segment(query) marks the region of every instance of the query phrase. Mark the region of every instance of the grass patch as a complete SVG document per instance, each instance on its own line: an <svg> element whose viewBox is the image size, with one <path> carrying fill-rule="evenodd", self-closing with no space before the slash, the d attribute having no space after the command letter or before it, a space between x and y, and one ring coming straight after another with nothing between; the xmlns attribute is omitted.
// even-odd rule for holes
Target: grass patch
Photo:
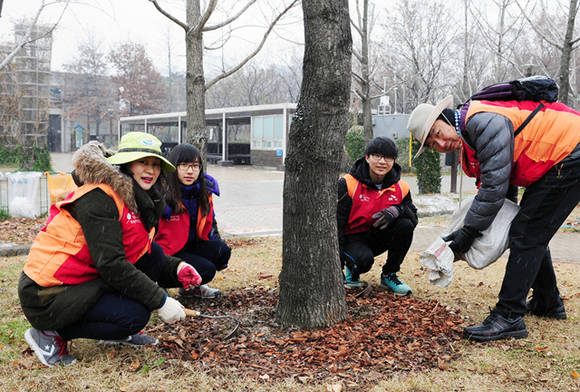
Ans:
<svg viewBox="0 0 580 392"><path fill-rule="evenodd" d="M460 355L459 359L424 372L398 372L391 375L373 374L369 385L353 385L343 378L318 379L314 377L302 381L297 377L276 381L234 376L225 371L214 377L186 362L166 359L158 350L100 345L93 341L84 339L74 340L71 351L78 359L77 364L67 368L43 368L33 355L27 354L22 332L29 326L19 307L16 289L18 276L26 257L0 258L0 304L3 310L0 325L0 390L68 391L89 390L134 391L272 391L326 391L326 385L342 383L347 391L517 391L578 391L579 385L572 373L580 370L580 263L556 263L555 268L568 314L568 321L555 321L531 316L525 317L530 336L526 339L501 341L482 344L463 341L453 347ZM414 296L424 299L437 298L441 304L459 309L467 319L466 324L479 322L488 314L488 307L495 304L505 268L506 256L484 270L473 270L463 262L457 262L454 280L448 288L439 288L428 284L428 274L418 262L418 252L410 252L402 266L400 277L412 287ZM255 285L276 288L282 260L282 243L279 237L230 240L233 250L229 269L218 273L211 285L220 289L227 295L229 289ZM385 257L378 256L372 270L362 279L377 284ZM153 329L160 321L155 316L146 329Z"/></svg>

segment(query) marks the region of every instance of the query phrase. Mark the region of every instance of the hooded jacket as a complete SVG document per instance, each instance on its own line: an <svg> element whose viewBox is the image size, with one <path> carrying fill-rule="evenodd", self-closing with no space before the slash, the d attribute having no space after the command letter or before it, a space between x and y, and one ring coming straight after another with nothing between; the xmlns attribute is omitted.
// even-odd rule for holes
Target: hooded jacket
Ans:
<svg viewBox="0 0 580 392"><path fill-rule="evenodd" d="M159 308L163 303L166 294L160 286L135 267L125 252L123 227L119 204L140 220L145 235L156 226L164 205L159 193L154 190L145 191L129 177L107 162L98 143L91 142L78 150L73 156L73 164L76 179L83 184L77 191L83 193L79 198L69 195L75 201L62 204L63 214L70 214L70 223L80 225L87 253L83 257L98 274L87 277L86 270L69 270L68 277L79 274L78 284L65 284L37 282L23 272L19 284L19 295L24 313L34 327L46 330L56 330L76 322L93 306L104 292L117 292L141 303L151 310ZM167 287L178 286L176 271L180 259L167 257L162 274ZM27 265L42 264L50 271L52 260L37 260L33 258L48 254L44 251L30 253ZM39 236L32 245L47 250L46 242ZM64 250L47 248L57 256ZM51 224L50 219L43 231Z"/></svg>
<svg viewBox="0 0 580 392"><path fill-rule="evenodd" d="M357 214L357 211L353 211L353 200L349 194L347 185L347 181L345 177L341 177L338 182L338 194L337 217L338 236L339 246L341 250L343 249L345 233L348 232L349 219ZM380 203L379 197L387 196L385 194L381 194L378 188L373 182L370 177L370 168L364 157L359 159L355 162L350 170L349 174L361 184L366 187L367 191L378 196L371 197L371 202ZM413 204L410 190L404 196L398 203L394 204L399 208L400 216L408 218L412 221L414 226L418 224L417 209ZM408 190L408 185L401 178L401 167L395 162L393 167L384 177L381 189L386 191L393 186L402 184ZM365 217L366 227L371 220L371 216Z"/></svg>

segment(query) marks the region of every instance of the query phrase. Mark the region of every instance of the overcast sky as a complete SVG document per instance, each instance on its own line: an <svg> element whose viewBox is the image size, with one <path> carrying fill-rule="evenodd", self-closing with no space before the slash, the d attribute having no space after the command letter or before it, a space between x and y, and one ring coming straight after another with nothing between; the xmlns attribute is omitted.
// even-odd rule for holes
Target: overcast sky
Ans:
<svg viewBox="0 0 580 392"><path fill-rule="evenodd" d="M166 76L168 67L168 47L171 47L173 72L183 72L185 68L184 30L159 13L148 0L81 0L85 4L78 4L79 0L69 6L57 30L54 35L52 65L53 70L62 70L63 64L69 63L75 55L78 44L91 38L101 43L102 50L106 51L113 45L129 40L144 43L158 70ZM283 8L282 3L289 3L289 0L260 0L247 11L247 16L237 24L238 28L232 34L235 38L230 40L225 50L210 51L206 57L206 66L208 71L218 69L223 60L226 64L232 65L241 59L255 47L259 42L268 20L272 20L274 12L271 7ZM256 60L262 63L281 63L295 53L301 54L303 49L291 41L303 42L300 7L296 7L286 20L270 36L262 54ZM12 39L12 23L23 18L32 18L41 4L41 0L4 0L0 24L0 36L4 42ZM221 0L218 9L209 21L211 25L226 19L228 13L238 9L246 1L240 0ZM161 5L180 20L185 21L185 8L183 0L158 0ZM58 17L62 9L61 5L51 5L42 12L41 22L54 22ZM204 44L209 45L222 38L222 33L213 33L212 35L206 34Z"/></svg>

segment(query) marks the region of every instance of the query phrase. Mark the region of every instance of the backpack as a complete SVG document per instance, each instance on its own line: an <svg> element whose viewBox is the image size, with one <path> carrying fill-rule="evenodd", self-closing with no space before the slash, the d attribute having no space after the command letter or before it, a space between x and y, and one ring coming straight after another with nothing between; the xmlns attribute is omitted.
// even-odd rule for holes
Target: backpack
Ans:
<svg viewBox="0 0 580 392"><path fill-rule="evenodd" d="M538 101L556 102L558 95L558 87L555 81L547 76L537 75L506 82L497 83L486 87L473 94L468 101L475 100L504 101L514 100L519 101ZM539 104L516 130L514 133L514 137L518 135L523 129L544 106L541 102Z"/></svg>

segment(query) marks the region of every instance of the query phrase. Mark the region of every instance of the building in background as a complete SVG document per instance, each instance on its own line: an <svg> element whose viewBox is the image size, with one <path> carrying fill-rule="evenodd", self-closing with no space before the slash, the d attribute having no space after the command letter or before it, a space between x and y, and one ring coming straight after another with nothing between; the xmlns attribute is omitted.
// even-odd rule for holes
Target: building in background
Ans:
<svg viewBox="0 0 580 392"><path fill-rule="evenodd" d="M286 152L288 132L296 107L296 103L282 103L261 105L223 108L206 110L206 124L209 133L208 140L208 161L224 165L235 163L282 168ZM163 147L166 151L179 143L186 142L186 112L157 114L126 117L121 117L119 121L119 137L130 131L144 131L158 137L163 143Z"/></svg>
<svg viewBox="0 0 580 392"><path fill-rule="evenodd" d="M35 25L31 34L32 41L19 50L12 62L0 71L0 136L4 146L15 146L19 145L44 147L48 147L48 133L50 117L50 66L52 50L52 34L51 27ZM26 37L31 27L25 23L17 23L14 27L14 36L12 42L6 42L0 45L0 56L5 57Z"/></svg>

